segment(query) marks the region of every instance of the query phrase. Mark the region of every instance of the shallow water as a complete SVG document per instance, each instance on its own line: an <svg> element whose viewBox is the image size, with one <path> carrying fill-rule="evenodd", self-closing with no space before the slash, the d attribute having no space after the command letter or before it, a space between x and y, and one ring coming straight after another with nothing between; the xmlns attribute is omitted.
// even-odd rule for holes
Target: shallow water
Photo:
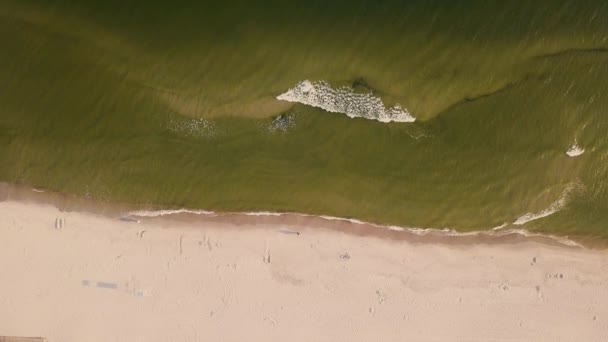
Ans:
<svg viewBox="0 0 608 342"><path fill-rule="evenodd" d="M577 236L608 238L608 20L608 4L602 1L550 1L495 3L475 1L310 1L297 4L281 1L180 2L169 5L164 2L112 1L3 1L0 5L0 36L3 46L0 74L0 180L152 207L181 207L233 211L287 211L355 218L389 225L476 230L519 223L526 229ZM276 99L305 80L342 90L348 97L328 98L322 107ZM416 122L383 122L365 119L368 107L379 113L399 104ZM572 158L567 153L575 145L585 153Z"/></svg>

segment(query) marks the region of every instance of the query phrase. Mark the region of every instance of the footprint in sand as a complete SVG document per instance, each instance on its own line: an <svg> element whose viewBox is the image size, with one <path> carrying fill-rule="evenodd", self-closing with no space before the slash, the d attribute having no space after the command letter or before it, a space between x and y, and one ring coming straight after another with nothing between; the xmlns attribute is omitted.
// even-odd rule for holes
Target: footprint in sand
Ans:
<svg viewBox="0 0 608 342"><path fill-rule="evenodd" d="M536 289L537 296L539 300L544 300L544 296L542 292L541 287L538 285L535 287Z"/></svg>
<svg viewBox="0 0 608 342"><path fill-rule="evenodd" d="M62 218L56 218L55 220L55 224L54 226L56 230L61 230L65 227L66 223L66 220Z"/></svg>
<svg viewBox="0 0 608 342"><path fill-rule="evenodd" d="M231 305L234 300L234 295L233 284L228 281L225 281L220 273L220 280L223 284L222 290L222 294L220 298L220 305L210 312L211 317L221 318Z"/></svg>
<svg viewBox="0 0 608 342"><path fill-rule="evenodd" d="M376 293L378 300L379 303L382 304L386 301L387 297L379 288L376 292Z"/></svg>
<svg viewBox="0 0 608 342"><path fill-rule="evenodd" d="M204 238L205 245L206 245L208 250L211 252L213 249L210 239L206 234Z"/></svg>
<svg viewBox="0 0 608 342"><path fill-rule="evenodd" d="M269 264L270 264L271 260L271 256L270 251L268 248L265 252L265 254L263 258L264 263Z"/></svg>

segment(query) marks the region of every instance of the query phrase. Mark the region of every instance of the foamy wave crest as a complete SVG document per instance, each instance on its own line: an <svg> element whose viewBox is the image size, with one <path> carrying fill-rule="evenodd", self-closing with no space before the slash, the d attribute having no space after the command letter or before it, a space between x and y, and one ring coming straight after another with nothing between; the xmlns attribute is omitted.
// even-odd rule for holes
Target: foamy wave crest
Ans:
<svg viewBox="0 0 608 342"><path fill-rule="evenodd" d="M261 211L259 212L244 212L243 214L247 216L282 216L283 214L284 213L274 212Z"/></svg>
<svg viewBox="0 0 608 342"><path fill-rule="evenodd" d="M493 228L492 227L492 231L496 231L501 230L509 225L507 224L509 223L504 223L500 225Z"/></svg>
<svg viewBox="0 0 608 342"><path fill-rule="evenodd" d="M517 218L513 225L523 225L529 222L543 218L551 215L558 212L564 208L567 204L570 197L573 191L578 187L578 183L576 183L568 186L562 193L558 200L554 202L547 208L538 212L534 213L528 213Z"/></svg>
<svg viewBox="0 0 608 342"><path fill-rule="evenodd" d="M165 210L142 210L129 212L124 216L147 217L157 217L169 215L182 214L208 215L213 215L216 213L212 211L201 210L181 209L169 209Z"/></svg>
<svg viewBox="0 0 608 342"><path fill-rule="evenodd" d="M585 151L585 149L580 147L579 145L575 143L574 145L569 148L566 152L566 154L570 157L576 157L582 155Z"/></svg>
<svg viewBox="0 0 608 342"><path fill-rule="evenodd" d="M486 233L485 231L479 232L474 232L478 235L484 234L496 237L498 237L515 234L530 238L534 237L538 237L547 238L555 241L563 245L573 247L577 247L584 248L581 244L567 238L549 234L534 233L524 229L505 229Z"/></svg>
<svg viewBox="0 0 608 342"><path fill-rule="evenodd" d="M300 82L286 92L276 97L278 100L299 103L323 109L329 112L342 113L352 118L358 117L386 122L414 122L415 118L405 109L398 104L393 107L386 108L380 99L374 96L370 93L356 93L352 87L346 87L332 88L329 83L322 81L313 82L305 80Z"/></svg>

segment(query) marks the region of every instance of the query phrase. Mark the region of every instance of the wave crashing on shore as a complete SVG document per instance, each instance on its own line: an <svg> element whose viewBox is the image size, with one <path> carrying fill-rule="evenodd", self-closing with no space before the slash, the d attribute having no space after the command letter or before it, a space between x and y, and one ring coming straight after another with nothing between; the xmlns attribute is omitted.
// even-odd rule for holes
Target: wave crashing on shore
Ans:
<svg viewBox="0 0 608 342"><path fill-rule="evenodd" d="M573 191L580 187L580 186L577 182L566 187L559 198L554 202L547 208L535 213L528 213L521 216L515 220L514 225L523 225L529 222L543 218L554 214L558 212L564 208L567 204Z"/></svg>
<svg viewBox="0 0 608 342"><path fill-rule="evenodd" d="M398 104L388 108L383 104L382 100L371 93L356 93L354 89L350 87L344 87L332 88L328 82L324 81L319 81L313 82L305 80L300 82L286 92L276 97L278 100L299 103L323 109L329 112L340 113L344 114L352 118L362 118L384 122L414 122L416 119L409 113L407 109L403 108Z"/></svg>

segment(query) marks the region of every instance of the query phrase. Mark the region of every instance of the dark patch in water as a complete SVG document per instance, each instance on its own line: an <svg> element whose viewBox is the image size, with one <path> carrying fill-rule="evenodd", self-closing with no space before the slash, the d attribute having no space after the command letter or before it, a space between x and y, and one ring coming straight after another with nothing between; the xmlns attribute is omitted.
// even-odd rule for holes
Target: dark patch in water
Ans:
<svg viewBox="0 0 608 342"><path fill-rule="evenodd" d="M538 79L542 80L544 77L543 75L527 74L524 78L509 83L493 91L472 96L468 96L454 103L443 110L439 114L447 112L463 104L472 102L503 93L516 87L532 79Z"/></svg>
<svg viewBox="0 0 608 342"><path fill-rule="evenodd" d="M368 92L378 92L374 88L370 86L366 79L362 77L357 77L359 78L355 78L352 82L351 87L357 91L360 90Z"/></svg>
<svg viewBox="0 0 608 342"><path fill-rule="evenodd" d="M284 133L295 126L295 118L293 114L289 113L283 113L273 118L270 124L267 129L271 132L279 131Z"/></svg>
<svg viewBox="0 0 608 342"><path fill-rule="evenodd" d="M547 54L543 54L532 57L538 59L540 59L562 57L570 55L581 54L601 54L608 53L608 48L590 48L586 49L567 49Z"/></svg>

